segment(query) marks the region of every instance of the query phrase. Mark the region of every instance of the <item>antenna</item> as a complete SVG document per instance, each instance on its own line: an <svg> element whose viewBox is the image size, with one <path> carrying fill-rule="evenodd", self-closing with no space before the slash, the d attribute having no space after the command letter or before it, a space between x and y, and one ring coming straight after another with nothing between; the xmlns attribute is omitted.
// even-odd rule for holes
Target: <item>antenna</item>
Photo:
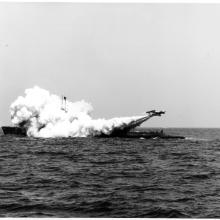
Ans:
<svg viewBox="0 0 220 220"><path fill-rule="evenodd" d="M66 106L66 102L67 98L66 97L62 95L61 98L61 110L65 111L66 113L67 111ZM63 105L64 105L64 106L63 107Z"/></svg>
<svg viewBox="0 0 220 220"><path fill-rule="evenodd" d="M65 113L66 111L66 97L64 95L64 105L65 103L64 107Z"/></svg>

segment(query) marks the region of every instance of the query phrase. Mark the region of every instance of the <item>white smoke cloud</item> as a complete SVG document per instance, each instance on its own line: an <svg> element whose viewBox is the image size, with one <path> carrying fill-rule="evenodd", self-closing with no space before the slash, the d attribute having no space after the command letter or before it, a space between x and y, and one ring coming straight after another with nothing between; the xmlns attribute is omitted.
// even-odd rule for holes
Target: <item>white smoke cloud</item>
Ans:
<svg viewBox="0 0 220 220"><path fill-rule="evenodd" d="M102 134L110 135L116 128L122 128L130 123L143 117L143 116L126 117L114 118L108 120L104 119L92 119L91 114L93 110L92 106L88 103L83 100L78 102L74 102L66 101L66 112L62 108L62 99L56 95L50 94L50 92L37 86L25 90L25 97L20 96L12 103L10 107L10 111L12 122L15 126L22 126L26 127L28 136L48 138L51 137L81 137L94 136Z"/></svg>

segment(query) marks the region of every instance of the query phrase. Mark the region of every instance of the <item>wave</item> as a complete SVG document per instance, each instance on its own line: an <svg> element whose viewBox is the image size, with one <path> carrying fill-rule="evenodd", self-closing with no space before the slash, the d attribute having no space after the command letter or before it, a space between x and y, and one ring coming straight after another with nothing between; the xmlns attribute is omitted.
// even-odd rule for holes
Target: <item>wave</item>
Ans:
<svg viewBox="0 0 220 220"><path fill-rule="evenodd" d="M169 209L169 208L167 209L159 207L155 208L144 214L142 214L136 217L142 217L159 218L187 218L190 216L188 216L182 212L178 210L174 209Z"/></svg>

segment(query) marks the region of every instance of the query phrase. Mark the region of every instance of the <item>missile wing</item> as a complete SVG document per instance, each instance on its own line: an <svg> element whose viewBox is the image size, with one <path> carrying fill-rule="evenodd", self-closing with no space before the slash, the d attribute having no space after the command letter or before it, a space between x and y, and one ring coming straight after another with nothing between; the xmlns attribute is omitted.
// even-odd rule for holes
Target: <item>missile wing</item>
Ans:
<svg viewBox="0 0 220 220"><path fill-rule="evenodd" d="M165 114L165 111L157 111L159 112L154 112L155 115L160 116L163 114Z"/></svg>
<svg viewBox="0 0 220 220"><path fill-rule="evenodd" d="M156 111L154 110L149 111L145 112L149 114L150 113L156 113Z"/></svg>

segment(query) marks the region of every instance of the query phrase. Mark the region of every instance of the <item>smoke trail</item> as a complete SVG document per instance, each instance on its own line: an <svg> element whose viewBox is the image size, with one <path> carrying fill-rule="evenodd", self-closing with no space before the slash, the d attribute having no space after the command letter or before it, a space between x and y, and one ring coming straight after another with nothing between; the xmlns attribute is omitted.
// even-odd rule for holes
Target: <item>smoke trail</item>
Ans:
<svg viewBox="0 0 220 220"><path fill-rule="evenodd" d="M25 127L27 130L27 135L35 137L81 137L94 136L102 134L110 135L115 129L119 129L124 127L133 122L143 117L144 116L125 117L117 118L113 118L108 120L104 119L93 119L90 115L93 110L92 106L88 103L83 100L78 102L73 103L69 101L66 102L67 110L68 111L64 111L61 107L61 98L56 95L50 94L49 91L43 89L36 86L25 90L25 97L20 96L12 103L10 107L10 111L12 122L15 126Z"/></svg>

